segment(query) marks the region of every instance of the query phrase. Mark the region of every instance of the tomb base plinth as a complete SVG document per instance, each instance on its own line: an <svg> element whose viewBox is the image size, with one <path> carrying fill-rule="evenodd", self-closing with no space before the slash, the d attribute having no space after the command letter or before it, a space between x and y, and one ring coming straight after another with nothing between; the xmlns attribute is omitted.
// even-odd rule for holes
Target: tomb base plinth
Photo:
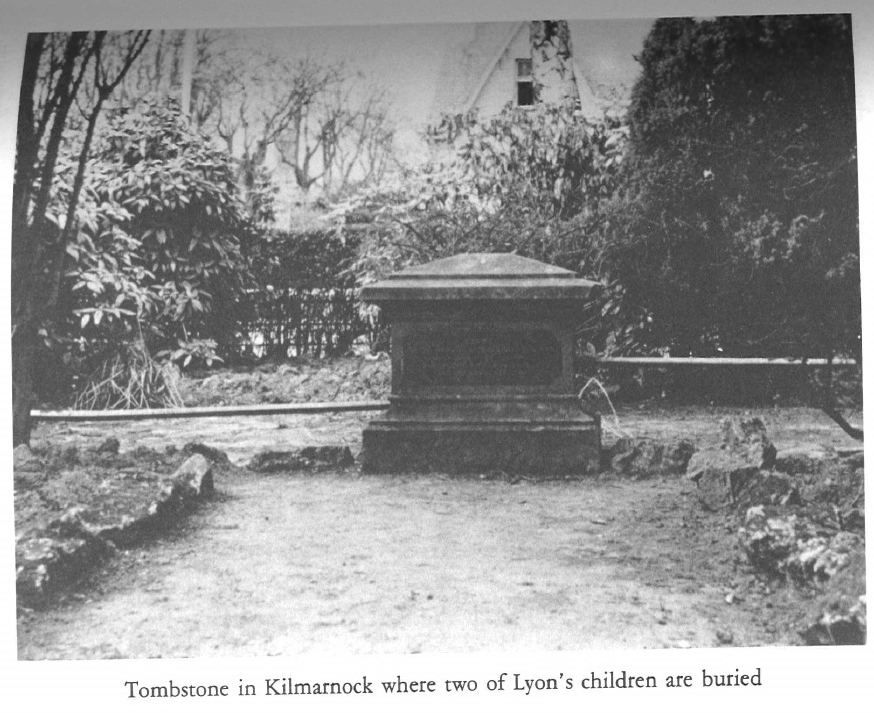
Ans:
<svg viewBox="0 0 874 713"><path fill-rule="evenodd" d="M412 422L384 420L371 422L363 434L364 469L368 472L384 473L439 472L454 474L484 474L498 472L536 476L578 476L596 473L599 465L600 436L595 421L573 423L501 422L473 423L441 421L437 422Z"/></svg>
<svg viewBox="0 0 874 713"><path fill-rule="evenodd" d="M498 472L539 476L582 476L597 473L600 457L600 428L598 419L583 412L574 397L538 395L495 397L466 395L449 397L392 397L392 405L385 418L370 422L363 432L363 467L365 471L377 473L440 472L455 474L481 474Z"/></svg>

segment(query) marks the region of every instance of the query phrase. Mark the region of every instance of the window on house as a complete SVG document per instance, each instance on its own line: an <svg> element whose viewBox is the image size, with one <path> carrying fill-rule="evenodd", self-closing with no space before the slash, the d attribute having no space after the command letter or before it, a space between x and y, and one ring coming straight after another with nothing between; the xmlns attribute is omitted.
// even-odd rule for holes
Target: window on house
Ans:
<svg viewBox="0 0 874 713"><path fill-rule="evenodd" d="M530 106L534 104L534 90L532 72L532 59L516 59L516 88L517 92L516 99L517 106Z"/></svg>

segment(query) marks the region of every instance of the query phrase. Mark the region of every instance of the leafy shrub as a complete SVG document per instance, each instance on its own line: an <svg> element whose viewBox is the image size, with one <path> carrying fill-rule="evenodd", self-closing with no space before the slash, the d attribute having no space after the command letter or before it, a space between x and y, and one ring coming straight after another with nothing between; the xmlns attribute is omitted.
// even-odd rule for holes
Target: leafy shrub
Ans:
<svg viewBox="0 0 874 713"><path fill-rule="evenodd" d="M41 332L48 344L71 355L63 360L84 374L128 351L128 345L139 341L153 354L160 350L184 363L196 359L210 361L218 357L209 346L234 341L225 335L234 328L237 299L252 279L245 254L257 237L257 224L240 200L229 157L211 144L209 138L193 130L174 105L143 100L134 108L120 108L108 114L96 137L76 214L75 241L65 246L65 268L56 319ZM52 220L59 226L71 188L74 161L72 156L64 156L54 187Z"/></svg>
<svg viewBox="0 0 874 713"><path fill-rule="evenodd" d="M614 290L606 316L614 321L618 349L633 353L669 350L672 355L797 356L860 355L860 289L853 55L849 17L822 16L728 17L709 20L667 19L656 22L639 57L643 72L634 87L629 115L630 139L623 193L608 209L599 251Z"/></svg>
<svg viewBox="0 0 874 713"><path fill-rule="evenodd" d="M566 219L594 213L602 203L612 197L623 158L622 151L628 131L621 118L610 115L596 122L584 118L581 113L566 105L539 104L533 107L507 107L495 117L483 120L473 113L464 116L444 117L442 123L427 133L433 144L451 148L450 162L432 183L434 187L432 200L437 199L447 208L453 197L487 209L504 210L523 208L530 216L542 219Z"/></svg>
<svg viewBox="0 0 874 713"><path fill-rule="evenodd" d="M243 290L249 277L243 253L247 241L253 241L252 227L240 203L229 158L188 126L175 107L148 104L141 110L120 112L113 116L94 161L101 169L91 175L95 232L124 231L134 243L135 253L154 280L149 286L156 291L161 310L157 326L171 336L184 331L197 333L201 329L209 330L208 315L211 304L220 303L224 306Z"/></svg>
<svg viewBox="0 0 874 713"><path fill-rule="evenodd" d="M526 108L508 107L494 118L482 120L475 114L446 118L428 133L438 157L416 182L411 180L403 192L364 196L354 208L357 213L366 212L372 217L364 231L359 258L352 269L363 283L402 267L462 252L513 252L596 276L599 268L591 249L590 228L599 222L604 207L616 190L627 131L619 118L611 117L592 123L569 107L540 105Z"/></svg>

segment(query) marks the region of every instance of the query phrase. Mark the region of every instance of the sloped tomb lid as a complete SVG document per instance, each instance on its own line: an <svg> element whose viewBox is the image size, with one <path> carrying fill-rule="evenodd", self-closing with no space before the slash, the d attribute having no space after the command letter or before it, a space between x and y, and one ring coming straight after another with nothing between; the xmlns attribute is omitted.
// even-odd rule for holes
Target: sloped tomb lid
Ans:
<svg viewBox="0 0 874 713"><path fill-rule="evenodd" d="M576 300L587 299L599 283L579 278L575 272L511 253L464 253L402 270L381 281L365 286L362 291L362 299L371 302L406 300L472 299L559 299Z"/></svg>

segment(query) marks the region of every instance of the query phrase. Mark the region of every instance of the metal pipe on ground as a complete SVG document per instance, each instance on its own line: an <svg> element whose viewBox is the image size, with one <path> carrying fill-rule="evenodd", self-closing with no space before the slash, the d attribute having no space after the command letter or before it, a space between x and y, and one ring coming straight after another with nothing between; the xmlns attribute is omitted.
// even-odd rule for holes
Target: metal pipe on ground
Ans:
<svg viewBox="0 0 874 713"><path fill-rule="evenodd" d="M856 367L856 361L852 359L837 359L831 360L819 358L815 359L753 358L665 357L612 357L597 360L597 363L609 366L614 365L668 367L699 366L766 366L793 367L824 367L830 364L835 367Z"/></svg>
<svg viewBox="0 0 874 713"><path fill-rule="evenodd" d="M282 404L149 409L77 411L73 410L55 411L32 410L31 417L34 421L44 422L79 421L113 421L158 419L309 414L378 411L387 409L390 404L386 401L354 401L350 402L317 402L297 404ZM613 357L598 360L599 365L612 366L663 367L704 366L743 366L822 367L830 365L837 367L856 367L856 361L851 359L835 359L830 362L826 359L708 358L680 357Z"/></svg>
<svg viewBox="0 0 874 713"><path fill-rule="evenodd" d="M55 411L32 410L31 417L34 421L45 422L74 421L111 421L242 416L262 416L377 411L388 409L389 405L387 401L354 401L350 402L316 402L297 404L283 404L174 408L78 411L73 410Z"/></svg>

